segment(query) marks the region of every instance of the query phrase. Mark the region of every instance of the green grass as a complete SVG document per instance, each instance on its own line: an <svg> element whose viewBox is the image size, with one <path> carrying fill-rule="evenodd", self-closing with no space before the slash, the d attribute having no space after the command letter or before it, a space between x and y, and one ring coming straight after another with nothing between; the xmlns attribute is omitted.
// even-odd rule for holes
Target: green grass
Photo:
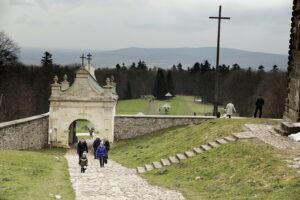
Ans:
<svg viewBox="0 0 300 200"><path fill-rule="evenodd" d="M174 165L151 171L140 176L145 178L152 184L176 190L181 191L187 199L191 200L212 199L240 200L249 199L274 200L284 200L282 199L296 200L300 199L300 174L296 173L297 169L287 167L287 163L283 160L291 156L289 152L285 152L274 148L265 144L257 139L251 139L247 140L240 140L203 153ZM201 144L220 138L224 137L234 132L242 131L241 126L246 123L262 123L275 124L279 122L265 119L214 119L193 127L176 127L156 132L137 138L119 141L115 143L113 148L110 153L110 158L118 162L127 167L132 168L153 162L172 155L183 152Z"/></svg>
<svg viewBox="0 0 300 200"><path fill-rule="evenodd" d="M190 127L179 127L171 128L159 131L136 138L118 141L114 145L115 147L110 154L113 159L115 159L122 164L129 167L135 167L150 163L182 152L189 150L193 147L199 146L200 144L204 144L229 135L233 132L238 132L242 130L242 125L246 123L278 123L267 119L252 119L247 118L243 119L219 119L209 120L199 125Z"/></svg>
<svg viewBox="0 0 300 200"><path fill-rule="evenodd" d="M89 131L85 126L90 123L88 120L76 120L76 125L79 127L77 128L76 129L77 134L79 132L80 133L85 132L89 132Z"/></svg>
<svg viewBox="0 0 300 200"><path fill-rule="evenodd" d="M194 97L190 96L177 96L168 100L157 100L150 102L145 99L141 99L123 100L119 101L117 105L117 114L136 114L142 112L147 115L155 115L159 114L163 115L166 114L164 109L162 107L164 104L168 104L172 107L169 109L168 115L193 115L195 111L196 115L211 115L213 110L213 106L209 104L205 104L194 102ZM221 111L222 109L220 106L219 108Z"/></svg>
<svg viewBox="0 0 300 200"><path fill-rule="evenodd" d="M5 150L0 150L0 199L11 200L42 200L54 199L54 197L49 194L57 195L61 195L62 199L71 200L75 199L75 195L71 185L70 179L67 166L67 162L64 156L66 149L47 149L43 150L29 151Z"/></svg>
<svg viewBox="0 0 300 200"><path fill-rule="evenodd" d="M146 113L148 105L148 101L143 99L133 99L131 100L126 100L118 101L117 108L117 114L136 114L140 112Z"/></svg>
<svg viewBox="0 0 300 200"><path fill-rule="evenodd" d="M278 151L269 146L257 146L251 141L244 140L222 146L216 149L204 153L175 165L157 170L154 170L142 176L147 179L153 184L181 191L189 200L209 199L220 200L226 199L235 200L253 199L272 200L300 200L300 177L296 170L287 168L287 164L278 157L274 155Z"/></svg>

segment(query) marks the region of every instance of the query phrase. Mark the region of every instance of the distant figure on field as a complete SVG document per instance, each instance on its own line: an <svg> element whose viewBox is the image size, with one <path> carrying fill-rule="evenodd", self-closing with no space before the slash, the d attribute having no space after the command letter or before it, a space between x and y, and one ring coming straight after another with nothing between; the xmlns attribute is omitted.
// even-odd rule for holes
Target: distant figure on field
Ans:
<svg viewBox="0 0 300 200"><path fill-rule="evenodd" d="M256 106L254 114L254 118L256 118L257 114L258 110L259 112L259 118L261 118L262 114L262 108L264 104L264 99L260 96L259 95L256 101Z"/></svg>
<svg viewBox="0 0 300 200"><path fill-rule="evenodd" d="M101 140L98 136L94 141L93 143L94 155L94 159L97 159L96 154L97 149L100 144Z"/></svg>
<svg viewBox="0 0 300 200"><path fill-rule="evenodd" d="M104 163L107 164L108 158L108 153L110 148L110 144L108 140L106 139L104 139L104 146L106 147L107 155L104 160Z"/></svg>
<svg viewBox="0 0 300 200"><path fill-rule="evenodd" d="M77 152L79 156L79 161L84 151L88 152L88 149L86 141L82 138L81 139L78 143L77 148Z"/></svg>
<svg viewBox="0 0 300 200"><path fill-rule="evenodd" d="M94 128L92 128L90 130L89 129L90 139L93 139Z"/></svg>
<svg viewBox="0 0 300 200"><path fill-rule="evenodd" d="M96 157L99 158L100 163L100 167L104 167L104 160L106 156L107 158L107 154L106 147L104 145L103 141L101 141L100 144L97 149L96 153Z"/></svg>
<svg viewBox="0 0 300 200"><path fill-rule="evenodd" d="M235 113L236 111L236 110L234 106L230 100L229 102L226 106L225 111L226 109L226 116L227 114L228 118L232 118L231 117L234 111Z"/></svg>
<svg viewBox="0 0 300 200"><path fill-rule="evenodd" d="M87 156L85 151L84 151L79 161L79 165L81 166L81 173L85 173L85 169L86 170L88 165L88 161Z"/></svg>

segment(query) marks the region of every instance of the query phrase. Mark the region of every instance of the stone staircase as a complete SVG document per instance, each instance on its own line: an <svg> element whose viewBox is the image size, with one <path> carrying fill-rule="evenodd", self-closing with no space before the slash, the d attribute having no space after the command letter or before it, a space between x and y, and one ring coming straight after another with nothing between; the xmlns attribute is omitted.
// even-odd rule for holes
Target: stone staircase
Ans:
<svg viewBox="0 0 300 200"><path fill-rule="evenodd" d="M300 123L284 122L283 121L279 127L275 127L274 130L278 133L284 136L288 136L288 135L300 132Z"/></svg>
<svg viewBox="0 0 300 200"><path fill-rule="evenodd" d="M137 173L145 173L154 169L158 169L166 166L170 166L170 165L179 163L181 160L185 160L192 157L196 156L196 155L212 149L215 148L219 147L230 142L233 142L240 138L251 138L252 136L249 132L246 132L242 133L235 133L230 136L210 142L206 144L201 145L183 153L176 154L175 156L169 156L171 157L161 159L160 161L154 162L150 164L146 164L145 166L140 167L136 167Z"/></svg>

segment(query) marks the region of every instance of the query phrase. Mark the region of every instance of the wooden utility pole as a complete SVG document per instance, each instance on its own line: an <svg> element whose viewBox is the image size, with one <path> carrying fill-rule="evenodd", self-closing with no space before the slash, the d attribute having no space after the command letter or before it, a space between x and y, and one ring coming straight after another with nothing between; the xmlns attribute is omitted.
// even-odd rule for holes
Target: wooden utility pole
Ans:
<svg viewBox="0 0 300 200"><path fill-rule="evenodd" d="M219 9L219 16L217 17L208 17L211 19L218 19L218 30L217 47L216 64L216 75L215 82L214 99L214 108L213 112L214 116L217 116L218 110L218 102L219 84L219 61L220 43L220 39L221 21L223 19L230 19L230 17L222 17L221 14L222 7L220 4Z"/></svg>

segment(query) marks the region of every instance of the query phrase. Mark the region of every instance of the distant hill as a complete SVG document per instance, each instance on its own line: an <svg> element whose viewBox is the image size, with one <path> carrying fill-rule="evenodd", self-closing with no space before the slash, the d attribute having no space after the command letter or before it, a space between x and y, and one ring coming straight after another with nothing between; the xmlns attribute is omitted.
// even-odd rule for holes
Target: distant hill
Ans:
<svg viewBox="0 0 300 200"><path fill-rule="evenodd" d="M133 47L131 48L127 48L108 51L89 51L93 56L92 64L97 67L113 67L117 64L126 63L124 64L129 65L133 62L137 62L141 60L145 61L148 66L156 66L165 68L169 68L174 64L182 63L183 67L191 67L196 62L202 62L207 59L212 65L215 65L216 49L215 47L187 48L141 48ZM288 56L286 55L265 53L248 51L226 48L221 48L220 63L223 64L230 65L237 63L244 68L251 67L256 70L259 65L263 65L267 71L271 69L273 65L277 65L282 70L286 70L287 66ZM64 65L67 64L81 63L80 56L83 52L80 50L46 49L25 48L21 48L21 61L25 64L30 64L39 65L43 52L47 50L53 55L53 60L55 63ZM84 52L88 54L88 51Z"/></svg>

